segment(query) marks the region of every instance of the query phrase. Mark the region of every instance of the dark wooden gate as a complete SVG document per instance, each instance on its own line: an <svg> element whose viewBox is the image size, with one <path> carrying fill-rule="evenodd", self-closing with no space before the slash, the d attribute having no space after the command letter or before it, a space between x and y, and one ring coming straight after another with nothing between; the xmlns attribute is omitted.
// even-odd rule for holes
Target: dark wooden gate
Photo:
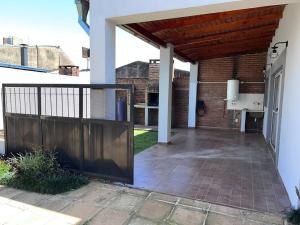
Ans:
<svg viewBox="0 0 300 225"><path fill-rule="evenodd" d="M59 162L65 167L98 176L105 179L133 184L134 155L133 146L133 93L134 89L132 85L81 85L19 84L3 84L2 88L3 104L3 114L4 122L6 154L24 153L26 151L32 151L34 147L41 146L45 149L56 150L58 153ZM126 107L127 121L119 121L114 118L106 119L93 119L99 117L99 112L104 110L100 107L94 107L99 103L100 99L104 99L109 95L114 98L116 91L123 92L122 96L127 96L125 101Z"/></svg>

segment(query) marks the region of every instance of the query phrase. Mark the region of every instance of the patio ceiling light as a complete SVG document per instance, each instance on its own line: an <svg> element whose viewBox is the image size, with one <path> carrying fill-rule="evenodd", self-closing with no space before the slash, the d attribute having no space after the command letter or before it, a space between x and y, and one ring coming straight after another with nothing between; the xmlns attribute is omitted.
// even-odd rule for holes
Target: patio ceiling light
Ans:
<svg viewBox="0 0 300 225"><path fill-rule="evenodd" d="M288 45L288 41L285 42L279 42L275 43L273 47L272 46L272 50L270 54L270 57L274 59L278 57L279 54L278 53L277 48L278 50L278 45L283 44L285 44L287 49Z"/></svg>

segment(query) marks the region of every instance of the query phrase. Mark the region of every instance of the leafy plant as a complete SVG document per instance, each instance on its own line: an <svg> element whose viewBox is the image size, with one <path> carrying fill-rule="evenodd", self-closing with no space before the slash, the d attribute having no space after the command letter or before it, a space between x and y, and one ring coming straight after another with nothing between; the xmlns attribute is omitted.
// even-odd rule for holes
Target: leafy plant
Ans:
<svg viewBox="0 0 300 225"><path fill-rule="evenodd" d="M286 217L288 222L296 225L300 225L300 208L294 209L296 208L294 208L290 209L286 214ZM298 188L296 187L295 186L297 196L299 201L300 201L300 193Z"/></svg>
<svg viewBox="0 0 300 225"><path fill-rule="evenodd" d="M2 184L21 189L42 193L55 194L65 192L74 189L78 188L88 183L88 179L81 175L62 169L57 161L55 152L53 151L41 150L43 149L39 148L34 151L29 153L16 155L5 161L0 161L0 184Z"/></svg>

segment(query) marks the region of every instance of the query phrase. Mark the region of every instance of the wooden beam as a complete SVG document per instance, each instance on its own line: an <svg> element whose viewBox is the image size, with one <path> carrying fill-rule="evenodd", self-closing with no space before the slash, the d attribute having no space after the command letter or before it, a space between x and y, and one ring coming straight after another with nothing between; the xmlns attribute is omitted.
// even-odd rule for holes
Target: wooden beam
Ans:
<svg viewBox="0 0 300 225"><path fill-rule="evenodd" d="M188 48L180 51L184 54L187 55L188 55L196 53L196 54L199 52L209 50L209 51L214 50L222 51L222 49L229 48L238 48L238 46L244 47L245 46L249 47L264 44L270 44L272 40L272 36L268 36L266 37L262 37L251 39L242 40L238 41L237 40L233 40L229 42L221 43L213 45L204 45L198 47Z"/></svg>
<svg viewBox="0 0 300 225"><path fill-rule="evenodd" d="M134 23L136 24L131 24L123 25L128 29L132 31L132 32L139 36L141 36L154 43L161 46L166 47L166 42L165 42L161 39L151 33L142 27L138 24Z"/></svg>
<svg viewBox="0 0 300 225"><path fill-rule="evenodd" d="M125 25L125 28L130 30L134 33L143 38L151 42L155 45L159 45L163 47L166 47L166 43L162 40L153 35L143 28L137 24L127 24L129 25ZM194 63L194 61L189 57L183 54L182 52L174 50L175 56L179 59L183 61L188 62Z"/></svg>
<svg viewBox="0 0 300 225"><path fill-rule="evenodd" d="M211 42L217 41L236 40L243 40L261 37L267 36L268 35L273 36L275 33L277 26L278 25L270 25L241 31L236 31L223 33L210 35L200 38L193 39L185 42L179 41L181 42L174 43L174 45L178 50L182 50L188 48L194 47L196 46L207 45Z"/></svg>
<svg viewBox="0 0 300 225"><path fill-rule="evenodd" d="M176 57L180 60L185 62L189 62L193 64L195 63L195 60L194 60L185 54L181 53L183 52L178 51L175 49L174 48L174 53Z"/></svg>
<svg viewBox="0 0 300 225"><path fill-rule="evenodd" d="M171 19L157 21L145 22L140 24L149 31L152 32L158 32L170 29L175 29L193 25L201 23L211 22L213 20L226 20L231 18L235 16L246 16L250 14L255 16L255 15L259 13L260 15L264 13L265 14L282 13L284 9L285 5L281 5L277 6L272 6L256 8L237 10L224 12L193 16L181 18Z"/></svg>

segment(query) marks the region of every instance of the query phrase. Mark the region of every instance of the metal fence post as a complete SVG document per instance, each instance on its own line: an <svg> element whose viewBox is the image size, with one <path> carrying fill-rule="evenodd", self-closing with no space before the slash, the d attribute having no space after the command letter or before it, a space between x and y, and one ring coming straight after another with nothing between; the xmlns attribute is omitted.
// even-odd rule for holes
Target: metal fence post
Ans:
<svg viewBox="0 0 300 225"><path fill-rule="evenodd" d="M8 147L6 138L7 136L6 118L6 100L5 96L6 98L5 86L6 85L2 84L2 91L1 89L2 97L2 105L3 121L4 137L4 138L5 153L4 153L6 156L7 147Z"/></svg>
<svg viewBox="0 0 300 225"><path fill-rule="evenodd" d="M134 94L135 88L134 90L134 85L132 85L129 91L130 101L130 113L129 130L129 140L128 140L130 152L130 157L134 158L134 103L135 99ZM129 157L128 160L129 160L128 162L130 166L130 172L131 170L130 178L129 178L132 185L134 182L134 160L131 161Z"/></svg>
<svg viewBox="0 0 300 225"><path fill-rule="evenodd" d="M80 169L83 170L84 164L84 133L83 128L84 130L83 117L83 87L79 87L79 110L80 128Z"/></svg>
<svg viewBox="0 0 300 225"><path fill-rule="evenodd" d="M39 131L40 129L39 136L39 145L41 146L38 146L43 148L43 131L42 127L41 114L41 88L39 85L37 88L37 103L38 109L39 125ZM45 103L46 105L46 102Z"/></svg>

